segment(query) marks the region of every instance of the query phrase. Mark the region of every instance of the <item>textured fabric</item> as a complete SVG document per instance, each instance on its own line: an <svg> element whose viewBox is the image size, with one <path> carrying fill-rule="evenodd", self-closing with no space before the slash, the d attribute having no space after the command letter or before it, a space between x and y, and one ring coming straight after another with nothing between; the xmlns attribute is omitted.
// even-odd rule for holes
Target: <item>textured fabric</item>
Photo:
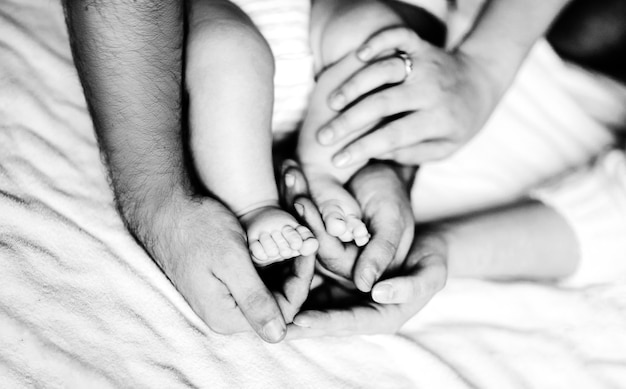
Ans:
<svg viewBox="0 0 626 389"><path fill-rule="evenodd" d="M308 340L268 346L252 335L222 336L212 333L198 318L158 268L127 233L114 208L79 83L72 64L60 6L57 1L28 0L3 0L0 5L0 385L4 388L102 388L109 387L156 388L536 388L618 388L626 384L626 336L623 329L626 318L626 286L613 284L577 289L526 283L506 284L452 280L441 294L397 335Z"/></svg>

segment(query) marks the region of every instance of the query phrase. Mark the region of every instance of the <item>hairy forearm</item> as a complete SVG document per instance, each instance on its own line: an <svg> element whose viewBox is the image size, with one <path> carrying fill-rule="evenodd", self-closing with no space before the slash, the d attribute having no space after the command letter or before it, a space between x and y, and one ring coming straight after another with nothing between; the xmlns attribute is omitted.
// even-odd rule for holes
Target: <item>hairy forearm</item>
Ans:
<svg viewBox="0 0 626 389"><path fill-rule="evenodd" d="M66 0L65 7L75 61L85 92L102 152L107 161L118 204L127 221L132 224L140 208L147 204L157 204L172 191L185 187L181 123L183 32L183 1L128 0L86 1Z"/></svg>
<svg viewBox="0 0 626 389"><path fill-rule="evenodd" d="M559 13L572 0L488 0L474 27L456 49L480 61L486 68L487 72L495 77L496 87L502 91L506 89L513 79L520 65L537 39L544 35Z"/></svg>
<svg viewBox="0 0 626 389"><path fill-rule="evenodd" d="M556 279L572 274L578 265L579 255L578 243L574 232L564 219L554 210L538 202L527 202L451 221L441 230L449 248L449 271L451 276L502 279Z"/></svg>

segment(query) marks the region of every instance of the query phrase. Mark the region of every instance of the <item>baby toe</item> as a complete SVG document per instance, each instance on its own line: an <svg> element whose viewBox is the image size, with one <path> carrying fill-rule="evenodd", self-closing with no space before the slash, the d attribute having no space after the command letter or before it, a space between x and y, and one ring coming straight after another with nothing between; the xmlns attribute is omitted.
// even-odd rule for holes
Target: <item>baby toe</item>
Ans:
<svg viewBox="0 0 626 389"><path fill-rule="evenodd" d="M289 244L280 231L273 231L271 234L272 239L276 244L278 248L280 256L284 259L291 258L292 251Z"/></svg>
<svg viewBox="0 0 626 389"><path fill-rule="evenodd" d="M344 233L337 237L339 240L345 243L352 242L354 239L354 237L351 230L350 229L346 229L346 230Z"/></svg>
<svg viewBox="0 0 626 389"><path fill-rule="evenodd" d="M327 232L332 236L339 237L343 235L347 230L347 225L342 214L338 212L332 212L324 217L324 221Z"/></svg>
<svg viewBox="0 0 626 389"><path fill-rule="evenodd" d="M290 248L295 251L299 251L302 246L303 240L299 233L298 233L294 227L290 226L285 226L282 231L282 235L287 242Z"/></svg>
<svg viewBox="0 0 626 389"><path fill-rule="evenodd" d="M260 234L259 241L268 257L269 260L279 259L278 258L280 254L279 249L274 240L268 233L265 232Z"/></svg>
<svg viewBox="0 0 626 389"><path fill-rule="evenodd" d="M303 242L301 247L299 251L301 255L306 256L314 254L318 250L319 246L319 242L314 236L312 232L307 228L303 226L297 227L297 231L301 237Z"/></svg>
<svg viewBox="0 0 626 389"><path fill-rule="evenodd" d="M370 236L366 226L361 219L355 217L351 217L348 221L348 227L352 232L353 237L355 242L358 247L363 246L368 243Z"/></svg>
<svg viewBox="0 0 626 389"><path fill-rule="evenodd" d="M304 244L308 239L315 238L315 237L311 230L305 226L299 225L296 229L297 232L300 236Z"/></svg>
<svg viewBox="0 0 626 389"><path fill-rule="evenodd" d="M260 242L256 240L249 244L249 249L251 253L252 259L255 263L259 264L263 264L268 261L269 258Z"/></svg>

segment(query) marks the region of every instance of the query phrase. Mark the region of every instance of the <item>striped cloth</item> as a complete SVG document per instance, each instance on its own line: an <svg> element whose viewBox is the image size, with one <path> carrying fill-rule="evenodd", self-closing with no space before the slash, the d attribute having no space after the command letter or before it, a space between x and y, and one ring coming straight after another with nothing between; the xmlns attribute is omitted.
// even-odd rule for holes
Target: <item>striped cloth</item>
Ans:
<svg viewBox="0 0 626 389"><path fill-rule="evenodd" d="M248 14L268 42L275 58L276 71L275 78L275 99L272 128L278 137L297 128L305 113L308 103L308 97L314 85L314 79L313 58L309 42L309 26L310 0L237 0L233 1Z"/></svg>

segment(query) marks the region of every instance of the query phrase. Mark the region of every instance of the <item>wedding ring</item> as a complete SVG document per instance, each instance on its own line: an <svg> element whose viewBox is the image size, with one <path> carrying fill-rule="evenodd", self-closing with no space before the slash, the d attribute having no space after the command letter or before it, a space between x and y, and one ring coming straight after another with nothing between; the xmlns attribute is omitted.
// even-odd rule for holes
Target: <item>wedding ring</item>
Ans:
<svg viewBox="0 0 626 389"><path fill-rule="evenodd" d="M395 55L404 62L405 74L405 79L404 77L405 81L413 71L413 62L411 58L407 53L403 52L399 52Z"/></svg>

